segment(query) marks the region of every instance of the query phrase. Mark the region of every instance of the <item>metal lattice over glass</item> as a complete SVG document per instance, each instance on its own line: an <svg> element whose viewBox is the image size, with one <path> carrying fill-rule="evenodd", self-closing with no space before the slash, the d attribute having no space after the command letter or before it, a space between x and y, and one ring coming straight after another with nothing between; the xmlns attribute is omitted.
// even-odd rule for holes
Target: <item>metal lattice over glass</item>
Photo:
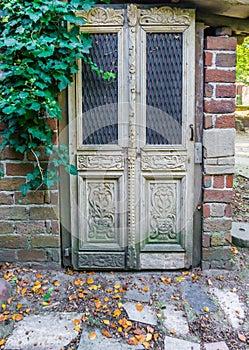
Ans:
<svg viewBox="0 0 249 350"><path fill-rule="evenodd" d="M83 63L82 68L82 86L83 138L83 144L112 144L117 143L118 139L118 37L116 33L112 34L106 33L108 34L92 34L92 47L90 51L90 56L92 60L97 66L100 69L107 72L111 72L115 73L115 78L110 80L105 80L102 75L98 75L94 70L92 70L89 64Z"/></svg>
<svg viewBox="0 0 249 350"><path fill-rule="evenodd" d="M182 60L183 53L182 46L182 33L147 33L146 38L146 80L147 84L146 89L146 144L181 144L182 136Z"/></svg>

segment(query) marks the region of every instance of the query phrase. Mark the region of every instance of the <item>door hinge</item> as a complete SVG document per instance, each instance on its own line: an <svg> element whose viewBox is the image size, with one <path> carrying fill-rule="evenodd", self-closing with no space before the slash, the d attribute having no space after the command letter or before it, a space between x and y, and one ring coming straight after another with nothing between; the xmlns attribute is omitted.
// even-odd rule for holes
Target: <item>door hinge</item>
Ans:
<svg viewBox="0 0 249 350"><path fill-rule="evenodd" d="M67 248L65 248L64 251L64 257L69 257L71 254L71 247Z"/></svg>
<svg viewBox="0 0 249 350"><path fill-rule="evenodd" d="M202 162L202 143L200 142L195 142L194 148L195 164L201 164Z"/></svg>

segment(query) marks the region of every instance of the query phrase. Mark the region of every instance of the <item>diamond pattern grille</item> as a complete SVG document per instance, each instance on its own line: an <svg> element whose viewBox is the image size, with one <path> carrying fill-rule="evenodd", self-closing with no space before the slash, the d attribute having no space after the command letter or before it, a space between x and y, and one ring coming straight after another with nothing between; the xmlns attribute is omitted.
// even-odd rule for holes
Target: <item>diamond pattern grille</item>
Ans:
<svg viewBox="0 0 249 350"><path fill-rule="evenodd" d="M146 112L146 144L181 144L182 134L181 136L182 116L182 33L147 33L147 50L146 55L147 59L146 68L147 96L146 101L147 105Z"/></svg>
<svg viewBox="0 0 249 350"><path fill-rule="evenodd" d="M83 144L106 144L117 143L118 139L118 37L116 33L112 34L108 33L106 34L92 34L93 45L90 51L90 56L99 69L106 71L115 73L116 77L110 81L105 80L94 71L91 68L88 64L83 63L82 68L82 76L83 86L82 90L83 132Z"/></svg>

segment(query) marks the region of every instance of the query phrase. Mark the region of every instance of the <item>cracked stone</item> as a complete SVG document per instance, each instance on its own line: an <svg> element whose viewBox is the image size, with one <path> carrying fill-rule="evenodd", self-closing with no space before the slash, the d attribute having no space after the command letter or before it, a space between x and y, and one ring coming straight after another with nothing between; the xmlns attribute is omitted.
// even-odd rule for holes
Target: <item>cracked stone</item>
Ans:
<svg viewBox="0 0 249 350"><path fill-rule="evenodd" d="M81 315L77 313L48 313L50 314L29 315L17 324L11 336L7 340L5 347L6 350L23 350L21 349L30 350L59 350L73 340L78 334L78 332L74 330L75 326L73 322L74 319L80 319Z"/></svg>
<svg viewBox="0 0 249 350"><path fill-rule="evenodd" d="M157 317L155 312L151 307L147 306L142 306L144 307L142 311L138 311L136 307L136 304L131 302L126 302L128 303L123 304L123 306L127 313L130 320L133 321L141 322L146 324L155 325L157 324Z"/></svg>
<svg viewBox="0 0 249 350"><path fill-rule="evenodd" d="M173 305L167 303L165 311L164 309L163 311L163 315L164 319L163 323L165 327L169 330L174 330L176 331L176 335L186 335L189 331L188 323L186 317L182 316L185 314L180 310L174 310L177 308Z"/></svg>
<svg viewBox="0 0 249 350"><path fill-rule="evenodd" d="M197 343L187 341L180 339L175 338L166 336L165 339L164 343L165 345L165 350L200 350L200 345Z"/></svg>
<svg viewBox="0 0 249 350"><path fill-rule="evenodd" d="M85 329L87 330L83 330L80 341L79 345L78 350L91 350L96 349L121 350L141 350L145 348L140 344L136 346L133 345L133 346L126 344L119 339L111 338L107 338L101 334L100 330L96 329ZM96 334L96 338L94 339L89 339L88 336L93 330Z"/></svg>
<svg viewBox="0 0 249 350"><path fill-rule="evenodd" d="M217 307L214 303L208 296L202 288L198 285L186 282L182 284L183 288L183 295L184 299L188 302L189 306L192 307L195 312L200 315L205 313L204 308L208 308L210 312L215 312L217 311Z"/></svg>
<svg viewBox="0 0 249 350"><path fill-rule="evenodd" d="M239 301L239 298L237 294L233 292L231 292L227 290L221 290L217 288L213 288L212 291L218 300L228 320L232 326L236 329L240 328L240 321L245 319L245 316L243 304Z"/></svg>

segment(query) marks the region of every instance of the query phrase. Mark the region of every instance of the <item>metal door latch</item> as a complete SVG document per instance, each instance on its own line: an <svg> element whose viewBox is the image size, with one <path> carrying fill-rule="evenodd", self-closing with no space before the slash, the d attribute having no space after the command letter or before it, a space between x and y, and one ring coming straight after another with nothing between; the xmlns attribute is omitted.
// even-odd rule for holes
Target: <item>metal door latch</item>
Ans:
<svg viewBox="0 0 249 350"><path fill-rule="evenodd" d="M195 164L201 164L202 162L202 143L200 142L195 142L194 148Z"/></svg>

